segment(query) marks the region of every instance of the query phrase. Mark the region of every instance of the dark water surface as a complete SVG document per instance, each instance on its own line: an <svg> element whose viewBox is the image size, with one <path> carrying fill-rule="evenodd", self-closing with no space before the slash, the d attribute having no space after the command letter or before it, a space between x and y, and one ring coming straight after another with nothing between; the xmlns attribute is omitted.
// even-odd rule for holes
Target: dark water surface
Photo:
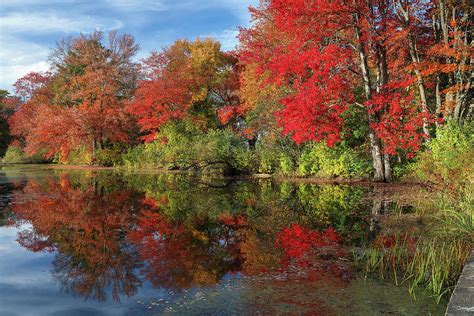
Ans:
<svg viewBox="0 0 474 316"><path fill-rule="evenodd" d="M323 185L276 183L269 180L249 181L199 180L181 175L118 174L110 171L50 170L43 167L0 167L0 315L133 315L190 314L223 315L272 314L367 315L442 315L446 306L421 293L414 301L404 286L394 286L391 281L365 277L361 268L353 261L354 253L373 241L384 229L378 222L377 217L390 217L392 212L410 212L410 208L399 209L386 201L379 201L371 188L346 185Z"/></svg>

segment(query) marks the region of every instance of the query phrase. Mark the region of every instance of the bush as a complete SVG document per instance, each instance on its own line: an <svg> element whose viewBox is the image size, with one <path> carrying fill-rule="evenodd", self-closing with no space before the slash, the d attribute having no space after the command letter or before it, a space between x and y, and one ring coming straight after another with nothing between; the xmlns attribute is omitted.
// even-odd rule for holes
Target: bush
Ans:
<svg viewBox="0 0 474 316"><path fill-rule="evenodd" d="M427 151L420 154L416 162L410 166L411 174L420 180L429 182L436 185L453 192L460 192L470 184L474 165L474 146L473 133L474 129L472 124L463 126L450 122L443 127L438 128L437 133L437 137L430 142Z"/></svg>
<svg viewBox="0 0 474 316"><path fill-rule="evenodd" d="M256 149L256 155L258 162L258 172L271 174L275 173L285 175L290 175L294 173L295 166L301 150L301 146L296 145L290 138L263 138L258 143Z"/></svg>
<svg viewBox="0 0 474 316"><path fill-rule="evenodd" d="M304 176L316 175L319 170L319 165L317 155L314 154L314 153L309 146L302 154L299 158L298 163L298 171L299 175Z"/></svg>
<svg viewBox="0 0 474 316"><path fill-rule="evenodd" d="M121 148L115 146L111 148L100 149L96 151L94 163L98 165L103 166L110 167L120 163L121 159Z"/></svg>
<svg viewBox="0 0 474 316"><path fill-rule="evenodd" d="M5 155L2 160L3 163L15 164L38 163L43 163L48 161L42 157L44 156L40 153L33 155L30 156L26 155L20 147L12 145L10 145L7 149Z"/></svg>
<svg viewBox="0 0 474 316"><path fill-rule="evenodd" d="M122 155L122 164L130 168L144 168L187 169L210 170L215 166L220 169L223 165L227 171L240 172L251 172L253 169L255 157L244 140L239 137L229 130L210 130L205 133L189 122L177 122L165 126L155 141L129 149L126 153Z"/></svg>
<svg viewBox="0 0 474 316"><path fill-rule="evenodd" d="M92 155L90 151L83 146L82 146L77 149L69 152L66 158L61 158L59 154L55 160L55 161L59 163L75 165L82 165L80 164L90 165L92 162Z"/></svg>
<svg viewBox="0 0 474 316"><path fill-rule="evenodd" d="M293 174L294 170L294 163L290 156L284 153L282 153L279 160L280 162L280 168L281 174L287 176Z"/></svg>
<svg viewBox="0 0 474 316"><path fill-rule="evenodd" d="M364 157L357 154L354 149L350 148L343 144L340 144L332 148L327 147L324 143L319 143L317 144L311 144L307 146L299 158L298 163L298 171L301 176L309 176L314 175L322 177L342 177L346 178L351 177L365 177L370 173L371 169L370 161Z"/></svg>
<svg viewBox="0 0 474 316"><path fill-rule="evenodd" d="M162 145L157 142L152 142L150 143L137 145L137 146L129 148L126 152L121 155L120 164L130 169L139 168L152 168L161 167L160 163L159 154L161 150Z"/></svg>

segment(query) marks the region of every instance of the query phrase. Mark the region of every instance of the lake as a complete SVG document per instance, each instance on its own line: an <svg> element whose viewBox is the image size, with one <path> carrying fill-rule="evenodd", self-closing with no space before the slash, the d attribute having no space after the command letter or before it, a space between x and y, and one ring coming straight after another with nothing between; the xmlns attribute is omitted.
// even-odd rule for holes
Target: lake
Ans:
<svg viewBox="0 0 474 316"><path fill-rule="evenodd" d="M380 236L391 236L409 230L423 231L426 227L416 214L417 206L392 200L393 195L373 185L293 183L268 179L242 180L196 178L181 174L137 173L91 170L62 170L41 166L0 167L0 315L128 315L195 314L218 315L269 314L366 315L390 314L399 315L443 315L447 304L444 300L439 304L420 289L415 301L404 284L396 286L391 279L366 274L362 265L354 259L363 248L380 240Z"/></svg>

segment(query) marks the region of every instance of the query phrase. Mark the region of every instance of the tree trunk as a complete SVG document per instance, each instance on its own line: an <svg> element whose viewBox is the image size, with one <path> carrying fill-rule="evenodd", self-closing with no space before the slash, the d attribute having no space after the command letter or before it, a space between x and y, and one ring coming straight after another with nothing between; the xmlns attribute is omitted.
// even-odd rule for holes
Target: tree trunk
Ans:
<svg viewBox="0 0 474 316"><path fill-rule="evenodd" d="M382 158L381 146L380 141L372 129L370 129L369 134L371 149L372 158L374 171L373 181L378 182L383 182L386 180L385 177L385 173L384 164Z"/></svg>
<svg viewBox="0 0 474 316"><path fill-rule="evenodd" d="M96 141L94 138L92 141L92 160L94 163L96 156Z"/></svg>
<svg viewBox="0 0 474 316"><path fill-rule="evenodd" d="M419 66L420 61L417 47L416 42L414 35L410 31L410 21L409 8L405 9L402 4L400 0L398 0L398 3L401 14L400 15L404 22L405 27L409 30L408 37L408 41L409 51L412 62L415 65L414 70L417 80L417 85L418 87L421 105L421 110L426 116L429 114L425 89L424 85L424 81L420 71ZM427 116L423 119L423 131L426 135L428 141L430 136L429 131L429 126Z"/></svg>
<svg viewBox="0 0 474 316"><path fill-rule="evenodd" d="M436 83L435 92L436 102L435 119L436 119L435 123L438 128L440 126L439 119L441 118L441 114L442 102L440 92L441 78L439 74L436 77Z"/></svg>
<svg viewBox="0 0 474 316"><path fill-rule="evenodd" d="M384 154L384 171L385 181L387 182L391 182L392 180L392 170L390 162L390 155L386 154Z"/></svg>
<svg viewBox="0 0 474 316"><path fill-rule="evenodd" d="M380 182L385 181L384 166L383 159L381 142L374 131L371 126L372 123L376 122L376 116L371 113L367 113L369 122L369 135L372 159L373 163L374 173L373 181ZM357 47L356 47L360 60L360 66L364 84L364 88L366 100L370 100L372 95L371 81L367 58L360 28L358 24L359 18L357 13L353 14L353 18L357 43Z"/></svg>
<svg viewBox="0 0 474 316"><path fill-rule="evenodd" d="M380 93L384 91L388 82L388 68L385 48L381 45L377 45L377 92ZM383 155L384 179L385 181L390 182L392 179L392 172L390 162L390 157L387 153Z"/></svg>

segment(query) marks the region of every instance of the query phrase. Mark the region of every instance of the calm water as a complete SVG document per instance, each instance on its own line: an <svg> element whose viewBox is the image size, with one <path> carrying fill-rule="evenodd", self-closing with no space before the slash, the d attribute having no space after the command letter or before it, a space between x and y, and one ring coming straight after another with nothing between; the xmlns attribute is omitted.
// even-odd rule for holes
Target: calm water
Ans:
<svg viewBox="0 0 474 316"><path fill-rule="evenodd" d="M412 315L443 314L445 306L421 294L415 302L404 286L395 286L389 281L366 278L352 259L352 254L373 241L380 234L387 233L380 222L393 212L410 213L410 207L401 209L379 198L370 188L342 185L320 185L276 183L269 180L249 181L216 181L176 175L118 174L107 171L63 171L34 167L0 168L0 315L154 315L171 313L182 314L267 314L374 315L381 314ZM381 213L377 218L371 213Z"/></svg>

